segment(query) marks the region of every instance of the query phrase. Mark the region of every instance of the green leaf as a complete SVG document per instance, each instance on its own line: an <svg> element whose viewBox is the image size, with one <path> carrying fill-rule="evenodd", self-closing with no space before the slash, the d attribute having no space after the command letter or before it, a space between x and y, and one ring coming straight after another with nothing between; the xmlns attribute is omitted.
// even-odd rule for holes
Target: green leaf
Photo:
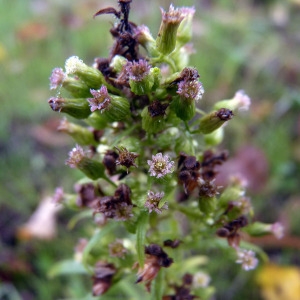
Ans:
<svg viewBox="0 0 300 300"><path fill-rule="evenodd" d="M140 267L143 267L144 263L144 259L145 255L144 251L145 247L145 242L147 227L149 217L149 213L147 211L143 211L140 215L137 222L137 248L138 262Z"/></svg>
<svg viewBox="0 0 300 300"><path fill-rule="evenodd" d="M57 263L52 267L48 273L48 275L51 279L52 278L59 275L76 274L87 274L87 272L83 265L81 263L74 260L64 260L62 261Z"/></svg>
<svg viewBox="0 0 300 300"><path fill-rule="evenodd" d="M110 222L104 227L100 229L95 230L95 233L88 243L84 249L83 254L82 260L84 265L88 268L88 267L87 263L89 254L91 251L95 246L95 245L99 243L103 237L113 230L117 225L115 222Z"/></svg>
<svg viewBox="0 0 300 300"><path fill-rule="evenodd" d="M73 217L72 217L68 223L67 228L68 226L68 229L72 230L79 221L85 218L91 218L93 213L92 210L88 209L89 210L85 210L77 214Z"/></svg>

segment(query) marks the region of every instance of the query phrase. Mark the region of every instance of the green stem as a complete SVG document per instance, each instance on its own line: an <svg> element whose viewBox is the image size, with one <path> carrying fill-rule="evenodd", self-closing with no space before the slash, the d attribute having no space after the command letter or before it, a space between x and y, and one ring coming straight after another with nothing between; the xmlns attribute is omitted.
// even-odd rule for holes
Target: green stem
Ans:
<svg viewBox="0 0 300 300"><path fill-rule="evenodd" d="M207 113L202 110L198 108L196 108L196 112L202 115L207 115L205 114Z"/></svg>
<svg viewBox="0 0 300 300"><path fill-rule="evenodd" d="M136 124L132 126L131 127L124 131L119 135L117 137L113 143L111 144L111 148L113 148L118 145L118 144L123 137L130 134L131 132L140 126L140 124Z"/></svg>
<svg viewBox="0 0 300 300"><path fill-rule="evenodd" d="M160 55L159 57L155 58L152 59L151 63L167 63L171 68L173 72L177 72L177 68L173 60L168 57L169 56Z"/></svg>
<svg viewBox="0 0 300 300"><path fill-rule="evenodd" d="M184 121L184 124L186 129L190 134L191 132L189 126L187 122L188 121Z"/></svg>
<svg viewBox="0 0 300 300"><path fill-rule="evenodd" d="M103 179L112 185L116 188L119 186L109 178L105 176Z"/></svg>

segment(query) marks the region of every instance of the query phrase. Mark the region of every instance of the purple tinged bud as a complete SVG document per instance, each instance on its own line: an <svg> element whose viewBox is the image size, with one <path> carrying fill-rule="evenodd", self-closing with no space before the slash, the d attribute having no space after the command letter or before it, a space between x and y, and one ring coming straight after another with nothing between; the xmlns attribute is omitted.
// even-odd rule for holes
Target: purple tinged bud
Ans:
<svg viewBox="0 0 300 300"><path fill-rule="evenodd" d="M138 82L142 81L149 73L151 67L146 60L142 59L141 59L137 62L128 62L125 67L127 73L130 80Z"/></svg>
<svg viewBox="0 0 300 300"><path fill-rule="evenodd" d="M170 5L169 10L167 12L162 9L161 8L162 16L162 20L156 42L157 49L163 54L166 55L170 54L175 49L177 32L179 26L185 16L181 8L177 8L175 9L173 5Z"/></svg>
<svg viewBox="0 0 300 300"><path fill-rule="evenodd" d="M102 87L98 90L91 89L90 92L92 94L93 98L89 98L87 99L90 105L90 108L92 112L99 110L102 112L109 107L110 103L111 103L111 99L108 93L106 86L102 85Z"/></svg>
<svg viewBox="0 0 300 300"><path fill-rule="evenodd" d="M155 193L152 191L148 191L148 196L146 201L144 205L149 211L150 214L153 210L154 211L159 214L162 213L162 209L168 209L168 207L167 203L164 203L159 209L159 205L161 200L164 196L164 192L161 192Z"/></svg>
<svg viewBox="0 0 300 300"><path fill-rule="evenodd" d="M62 68L54 68L51 75L49 79L50 79L50 88L51 90L56 89L62 85L66 77L66 74L64 73Z"/></svg>
<svg viewBox="0 0 300 300"><path fill-rule="evenodd" d="M66 164L70 166L72 168L77 168L80 163L85 156L83 149L83 148L78 145L75 146L69 153L69 157L66 162Z"/></svg>
<svg viewBox="0 0 300 300"><path fill-rule="evenodd" d="M201 99L204 92L204 90L201 83L197 80L193 80L191 81L187 80L183 80L178 83L178 88L177 92L181 97L181 98L185 99L189 101L197 101Z"/></svg>

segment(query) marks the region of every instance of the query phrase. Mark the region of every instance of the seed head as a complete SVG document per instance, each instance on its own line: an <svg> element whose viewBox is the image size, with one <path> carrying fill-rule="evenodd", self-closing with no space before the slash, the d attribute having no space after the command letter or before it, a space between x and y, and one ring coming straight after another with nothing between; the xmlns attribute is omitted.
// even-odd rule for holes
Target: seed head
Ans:
<svg viewBox="0 0 300 300"><path fill-rule="evenodd" d="M119 156L117 160L116 159L116 164L119 165L125 166L127 168L127 172L130 167L133 166L137 167L137 166L134 161L139 155L128 151L125 147L116 148L119 152Z"/></svg>

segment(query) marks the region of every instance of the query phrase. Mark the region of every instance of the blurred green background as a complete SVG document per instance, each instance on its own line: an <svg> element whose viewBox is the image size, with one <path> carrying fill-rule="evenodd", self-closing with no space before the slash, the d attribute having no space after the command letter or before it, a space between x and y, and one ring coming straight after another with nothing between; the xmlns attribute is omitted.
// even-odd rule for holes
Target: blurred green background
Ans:
<svg viewBox="0 0 300 300"><path fill-rule="evenodd" d="M0 193L0 299L82 299L90 287L89 281L78 276L50 278L46 274L55 262L70 257L78 237L85 235L78 225L73 231L65 228L73 213L64 210L58 214L56 238L46 241L32 238L28 240L18 233L42 199L51 194L57 186L63 186L66 191L73 191L73 181L81 177L63 164L73 143L70 139L55 130L62 116L51 111L46 100L55 93L49 91L49 77L54 67L63 67L66 58L75 54L91 65L95 57L107 55L112 41L108 31L114 21L113 16L103 16L93 19L92 15L100 9L109 6L117 6L116 1L76 0L0 0L0 96L1 106L0 129L0 176L1 180ZM204 97L199 106L209 110L216 101L231 98L237 90L244 89L253 100L250 112L237 115L226 129L226 135L222 147L228 149L232 158L227 167L228 172L234 170L243 174L249 182L249 192L256 210L256 219L267 222L281 221L286 226L286 236L283 240L263 239L255 241L258 245L262 245L275 264L300 266L299 252L300 218L299 164L300 158L300 36L299 26L300 14L300 2L296 0L284 1L267 0L221 1L203 0L199 1L171 1L176 6L194 5L196 9L193 44L196 51L192 56L190 65L198 68L205 91ZM253 282L254 275L239 272L236 267L220 260L212 260L207 268L217 289L216 299L258 299L257 287ZM156 1L132 0L131 20L137 24L146 24L155 37L159 27L161 16L159 7L167 8L171 2L166 0ZM254 289L249 295L249 287L253 283Z"/></svg>

